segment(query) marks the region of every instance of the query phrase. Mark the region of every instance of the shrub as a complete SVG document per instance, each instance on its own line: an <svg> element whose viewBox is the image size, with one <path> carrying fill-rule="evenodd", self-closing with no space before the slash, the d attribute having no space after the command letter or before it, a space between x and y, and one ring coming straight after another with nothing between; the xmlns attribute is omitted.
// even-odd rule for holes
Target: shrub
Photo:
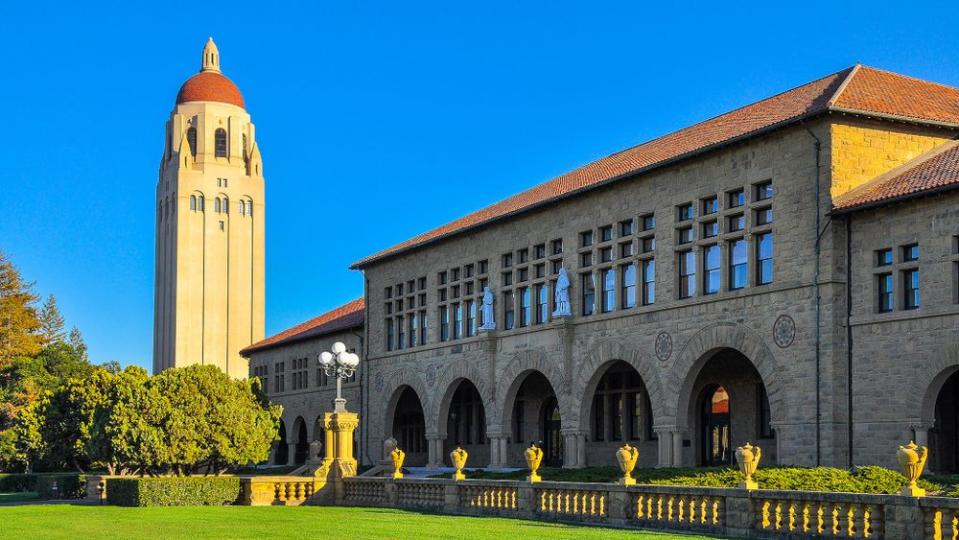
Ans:
<svg viewBox="0 0 959 540"><path fill-rule="evenodd" d="M86 497L86 475L74 473L39 475L36 480L36 486L35 490L41 499L80 499ZM55 482L57 488L55 493L53 487Z"/></svg>
<svg viewBox="0 0 959 540"><path fill-rule="evenodd" d="M230 476L190 477L111 478L107 480L107 497L110 504L122 506L213 506L233 504L240 496L240 481L238 477Z"/></svg>
<svg viewBox="0 0 959 540"><path fill-rule="evenodd" d="M37 474L15 473L10 474L0 474L0 492L24 492L35 491L37 478Z"/></svg>

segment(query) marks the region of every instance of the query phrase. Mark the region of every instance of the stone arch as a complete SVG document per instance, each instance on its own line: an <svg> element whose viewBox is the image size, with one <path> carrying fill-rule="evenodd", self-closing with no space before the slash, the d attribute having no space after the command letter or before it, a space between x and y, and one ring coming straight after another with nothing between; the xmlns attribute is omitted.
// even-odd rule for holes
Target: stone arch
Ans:
<svg viewBox="0 0 959 540"><path fill-rule="evenodd" d="M679 428L687 429L687 410L694 399L692 395L694 383L701 369L714 354L723 349L733 349L745 356L757 370L766 390L773 423L783 418L783 410L785 398L783 383L775 374L776 362L775 357L759 335L742 325L734 323L715 323L704 328L686 342L678 353L674 364L670 372L670 386L679 390L675 400L671 403L665 400L670 409L665 412L663 420L656 423L660 425L666 424L670 418Z"/></svg>
<svg viewBox="0 0 959 540"><path fill-rule="evenodd" d="M533 372L539 372L544 375L555 393L559 406L564 428L571 427L574 418L578 418L570 399L570 395L561 370L540 351L524 351L513 356L506 366L497 378L497 387L506 389L501 398L495 401L489 412L489 431L500 430L507 431L511 421L510 417L512 404L520 387L527 376Z"/></svg>
<svg viewBox="0 0 959 540"><path fill-rule="evenodd" d="M635 349L615 341L603 341L595 345L586 356L574 380L574 393L578 398L580 404L579 411L579 418L580 426L588 426L589 402L600 380L610 366L618 361L623 361L633 367L639 374L648 393L654 420L667 413L667 400L663 398L661 381L655 368L650 362L643 361L642 355Z"/></svg>
<svg viewBox="0 0 959 540"><path fill-rule="evenodd" d="M490 391L489 386L475 368L471 368L463 361L446 368L440 378L441 383L437 381L437 388L443 388L443 394L436 394L440 399L433 400L428 414L437 420L437 434L442 440L447 437L447 419L451 402L455 393L462 381L468 381L477 389L483 402L484 410L489 411L493 406L493 398ZM490 421L488 412L486 412L488 425Z"/></svg>
<svg viewBox="0 0 959 540"><path fill-rule="evenodd" d="M915 412L918 416L910 419L924 425L933 426L935 419L935 410L937 399L943 386L948 379L959 370L959 345L950 345L942 355L936 355L930 365L918 369L914 392L908 392L915 402L907 409Z"/></svg>
<svg viewBox="0 0 959 540"><path fill-rule="evenodd" d="M393 372L387 376L383 390L382 395L389 396L384 414L381 418L383 423L382 430L384 438L389 436L396 407L404 387L409 387L415 392L423 409L428 434L435 432L435 425L431 424L431 419L427 414L431 409L431 395L427 390L427 386L419 374L408 368L404 368Z"/></svg>
<svg viewBox="0 0 959 540"><path fill-rule="evenodd" d="M296 464L304 464L308 457L310 440L309 435L309 428L306 422L302 416L297 416L293 423L293 429L290 435L291 441L294 446L293 462Z"/></svg>

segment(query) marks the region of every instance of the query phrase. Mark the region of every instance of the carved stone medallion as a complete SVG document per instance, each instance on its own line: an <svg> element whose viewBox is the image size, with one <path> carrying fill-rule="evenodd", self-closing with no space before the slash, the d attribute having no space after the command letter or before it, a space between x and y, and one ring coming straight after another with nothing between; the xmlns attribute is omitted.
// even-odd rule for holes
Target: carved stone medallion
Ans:
<svg viewBox="0 0 959 540"><path fill-rule="evenodd" d="M793 343L796 333L796 326L794 320L788 315L780 315L776 320L773 326L773 339L777 346L781 348L787 348Z"/></svg>
<svg viewBox="0 0 959 540"><path fill-rule="evenodd" d="M672 340L670 334L666 332L661 332L657 337L655 343L655 353L658 359L663 362L667 361L670 357L672 352Z"/></svg>

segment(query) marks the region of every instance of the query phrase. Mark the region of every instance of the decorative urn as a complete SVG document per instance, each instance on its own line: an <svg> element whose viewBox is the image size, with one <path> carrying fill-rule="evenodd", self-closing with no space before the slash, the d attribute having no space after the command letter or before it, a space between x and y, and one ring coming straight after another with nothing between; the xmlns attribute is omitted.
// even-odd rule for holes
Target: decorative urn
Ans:
<svg viewBox="0 0 959 540"><path fill-rule="evenodd" d="M752 446L748 441L745 446L737 448L735 454L739 469L743 477L743 482L739 484L740 489L753 490L758 489L758 483L754 481L752 477L758 467L761 457L761 448L757 446Z"/></svg>
<svg viewBox="0 0 959 540"><path fill-rule="evenodd" d="M636 485L636 480L632 477L632 473L636 466L639 456L639 452L637 448L627 444L616 450L616 456L617 462L624 476L617 483L624 485Z"/></svg>
<svg viewBox="0 0 959 540"><path fill-rule="evenodd" d="M466 464L468 457L468 453L460 447L458 447L449 454L455 471L453 475L453 480L465 480L466 477L462 471Z"/></svg>
<svg viewBox="0 0 959 540"><path fill-rule="evenodd" d="M924 446L917 446L913 440L907 446L900 446L897 452L897 458L903 474L907 480L907 484L900 493L905 496L916 497L921 497L926 494L925 490L919 487L917 482L922 473L926 463L928 455L928 449Z"/></svg>
<svg viewBox="0 0 959 540"><path fill-rule="evenodd" d="M390 454L391 462L392 460L393 472L392 477L395 479L399 479L403 478L403 474L401 470L406 456L405 452L398 447L394 447Z"/></svg>
<svg viewBox="0 0 959 540"><path fill-rule="evenodd" d="M525 450L524 455L530 474L526 479L531 483L541 482L541 477L537 472L542 462L543 456L543 451L533 443Z"/></svg>

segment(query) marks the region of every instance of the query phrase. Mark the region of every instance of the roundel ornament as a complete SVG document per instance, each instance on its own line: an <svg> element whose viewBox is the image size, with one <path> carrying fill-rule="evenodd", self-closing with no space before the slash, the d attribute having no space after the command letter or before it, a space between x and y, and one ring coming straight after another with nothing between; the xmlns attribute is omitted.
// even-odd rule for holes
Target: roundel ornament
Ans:
<svg viewBox="0 0 959 540"><path fill-rule="evenodd" d="M774 341L779 348L788 348L794 341L796 333L796 328L795 321L788 315L780 315L775 321L773 327L773 335Z"/></svg>
<svg viewBox="0 0 959 540"><path fill-rule="evenodd" d="M657 337L655 341L655 353L658 359L663 362L667 361L670 357L672 352L672 340L670 334L666 332L661 332Z"/></svg>

